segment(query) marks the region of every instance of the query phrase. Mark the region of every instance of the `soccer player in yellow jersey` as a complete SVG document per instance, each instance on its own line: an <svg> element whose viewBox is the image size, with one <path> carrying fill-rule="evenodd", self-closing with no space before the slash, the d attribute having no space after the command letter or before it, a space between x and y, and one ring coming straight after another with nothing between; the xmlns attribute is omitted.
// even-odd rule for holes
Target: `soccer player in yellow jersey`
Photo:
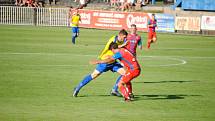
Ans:
<svg viewBox="0 0 215 121"><path fill-rule="evenodd" d="M73 32L72 37L72 43L75 44L75 41L76 37L80 36L79 35L79 23L81 20L81 16L79 14L78 8L77 10L76 8L73 14L71 19L72 29L72 34Z"/></svg>
<svg viewBox="0 0 215 121"><path fill-rule="evenodd" d="M78 93L79 93L80 89L92 80L96 78L101 74L104 72L109 71L109 70L113 72L117 72L121 75L123 75L125 74L125 70L120 63L116 62L117 61L113 61L108 63L97 64L97 66L95 70L90 74L85 76L83 80L75 87L73 94L74 97L77 97ZM104 60L114 55L114 54L110 49L110 44L113 43L117 43L119 46L123 44L126 38L128 33L123 29L122 29L117 36L114 36L110 38L105 47L101 53L98 58L101 60ZM120 95L121 94L117 92L116 94ZM121 77L122 76L118 77L121 78Z"/></svg>

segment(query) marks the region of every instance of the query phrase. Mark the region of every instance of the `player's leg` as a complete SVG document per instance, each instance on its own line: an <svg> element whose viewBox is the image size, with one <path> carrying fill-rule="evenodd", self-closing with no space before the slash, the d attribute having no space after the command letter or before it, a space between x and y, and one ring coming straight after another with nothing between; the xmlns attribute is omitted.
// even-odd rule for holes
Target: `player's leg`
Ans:
<svg viewBox="0 0 215 121"><path fill-rule="evenodd" d="M75 39L77 35L77 27L72 27L72 43L75 44Z"/></svg>
<svg viewBox="0 0 215 121"><path fill-rule="evenodd" d="M152 40L154 44L157 40L156 32L153 32L152 39Z"/></svg>
<svg viewBox="0 0 215 121"><path fill-rule="evenodd" d="M95 69L92 74L86 75L80 83L75 87L73 95L75 97L77 97L78 94L82 87L83 87L89 83L89 82L97 77L101 74L98 70Z"/></svg>
<svg viewBox="0 0 215 121"><path fill-rule="evenodd" d="M112 69L113 72L118 72L120 75L117 79L112 89L111 94L111 95L116 96L121 96L121 95L118 91L118 84L123 74L124 76L126 72L125 69L120 65L122 64L116 63L115 63Z"/></svg>
<svg viewBox="0 0 215 121"><path fill-rule="evenodd" d="M118 84L122 77L122 75L120 75L117 79L111 91L111 95L114 96L119 96L120 98L121 95L118 91Z"/></svg>
<svg viewBox="0 0 215 121"><path fill-rule="evenodd" d="M150 32L148 32L148 36L147 47L149 49L151 45L152 39L152 33Z"/></svg>
<svg viewBox="0 0 215 121"><path fill-rule="evenodd" d="M79 27L77 27L76 36L77 38L80 34L79 33L79 30L80 32Z"/></svg>
<svg viewBox="0 0 215 121"><path fill-rule="evenodd" d="M127 88L128 90L129 96L131 100L134 100L134 95L132 91L132 85L131 81L135 78L140 75L140 70L134 70L136 71L132 71L130 77L128 78L132 79L126 83Z"/></svg>
<svg viewBox="0 0 215 121"><path fill-rule="evenodd" d="M140 70L133 70L135 71L130 71L125 74L122 78L119 83L119 87L125 99L125 101L128 100L133 100L132 98L134 97L130 94L132 94L132 87L131 80L135 78L140 75Z"/></svg>
<svg viewBox="0 0 215 121"><path fill-rule="evenodd" d="M92 80L96 78L102 73L106 71L107 71L107 64L97 64L97 66L95 70L94 70L92 74L86 75L82 81L78 84L79 85L75 87L73 94L74 97L78 97L77 96L81 88L87 84Z"/></svg>
<svg viewBox="0 0 215 121"><path fill-rule="evenodd" d="M118 82L118 86L125 100L125 101L130 100L130 98L126 84L128 82L131 80L130 77L130 72L128 72L124 75L123 75L119 83Z"/></svg>
<svg viewBox="0 0 215 121"><path fill-rule="evenodd" d="M125 100L125 101L130 100L130 98L127 90L126 83L125 85L124 81L122 81L125 76L122 76L122 77L119 83L118 82L118 86Z"/></svg>

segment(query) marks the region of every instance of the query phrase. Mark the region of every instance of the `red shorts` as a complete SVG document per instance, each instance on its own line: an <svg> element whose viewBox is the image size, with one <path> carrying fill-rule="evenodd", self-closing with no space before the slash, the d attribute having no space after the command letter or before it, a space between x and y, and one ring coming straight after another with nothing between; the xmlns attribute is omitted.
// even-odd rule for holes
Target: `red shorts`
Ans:
<svg viewBox="0 0 215 121"><path fill-rule="evenodd" d="M122 76L121 81L125 82L123 83L128 83L129 82L133 79L140 75L141 70L139 69L135 69L137 70L128 70L124 76Z"/></svg>
<svg viewBox="0 0 215 121"><path fill-rule="evenodd" d="M153 40L151 39L156 38L156 32L148 32L148 40Z"/></svg>

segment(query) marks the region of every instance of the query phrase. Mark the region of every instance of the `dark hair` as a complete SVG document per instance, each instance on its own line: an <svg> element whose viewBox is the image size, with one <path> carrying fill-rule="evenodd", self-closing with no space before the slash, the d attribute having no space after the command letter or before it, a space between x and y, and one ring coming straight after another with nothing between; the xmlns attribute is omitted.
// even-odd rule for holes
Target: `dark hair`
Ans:
<svg viewBox="0 0 215 121"><path fill-rule="evenodd" d="M112 42L109 47L109 50L116 49L118 48L118 44L113 42Z"/></svg>
<svg viewBox="0 0 215 121"><path fill-rule="evenodd" d="M136 25L135 24L131 24L131 27L135 27L136 29Z"/></svg>
<svg viewBox="0 0 215 121"><path fill-rule="evenodd" d="M127 36L128 34L126 30L124 29L123 29L119 31L119 34L122 34Z"/></svg>
<svg viewBox="0 0 215 121"><path fill-rule="evenodd" d="M155 16L154 12L152 15L153 16Z"/></svg>

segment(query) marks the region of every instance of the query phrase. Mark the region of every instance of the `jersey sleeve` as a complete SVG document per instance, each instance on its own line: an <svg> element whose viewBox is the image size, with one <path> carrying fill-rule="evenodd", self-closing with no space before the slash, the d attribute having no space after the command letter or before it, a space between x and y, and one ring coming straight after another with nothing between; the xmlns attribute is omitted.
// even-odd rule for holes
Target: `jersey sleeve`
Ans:
<svg viewBox="0 0 215 121"><path fill-rule="evenodd" d="M120 52L115 53L112 57L115 59L119 59L123 57L122 56Z"/></svg>
<svg viewBox="0 0 215 121"><path fill-rule="evenodd" d="M148 21L148 25L152 24L151 23L149 19Z"/></svg>
<svg viewBox="0 0 215 121"><path fill-rule="evenodd" d="M105 46L105 47L102 51L98 57L99 58L101 59L102 57L109 49L110 44L114 41L115 36L114 36L110 38Z"/></svg>
<svg viewBox="0 0 215 121"><path fill-rule="evenodd" d="M155 19L155 22L154 27L157 27L157 19Z"/></svg>
<svg viewBox="0 0 215 121"><path fill-rule="evenodd" d="M138 42L138 46L141 46L142 44L142 40L140 36L140 40Z"/></svg>

